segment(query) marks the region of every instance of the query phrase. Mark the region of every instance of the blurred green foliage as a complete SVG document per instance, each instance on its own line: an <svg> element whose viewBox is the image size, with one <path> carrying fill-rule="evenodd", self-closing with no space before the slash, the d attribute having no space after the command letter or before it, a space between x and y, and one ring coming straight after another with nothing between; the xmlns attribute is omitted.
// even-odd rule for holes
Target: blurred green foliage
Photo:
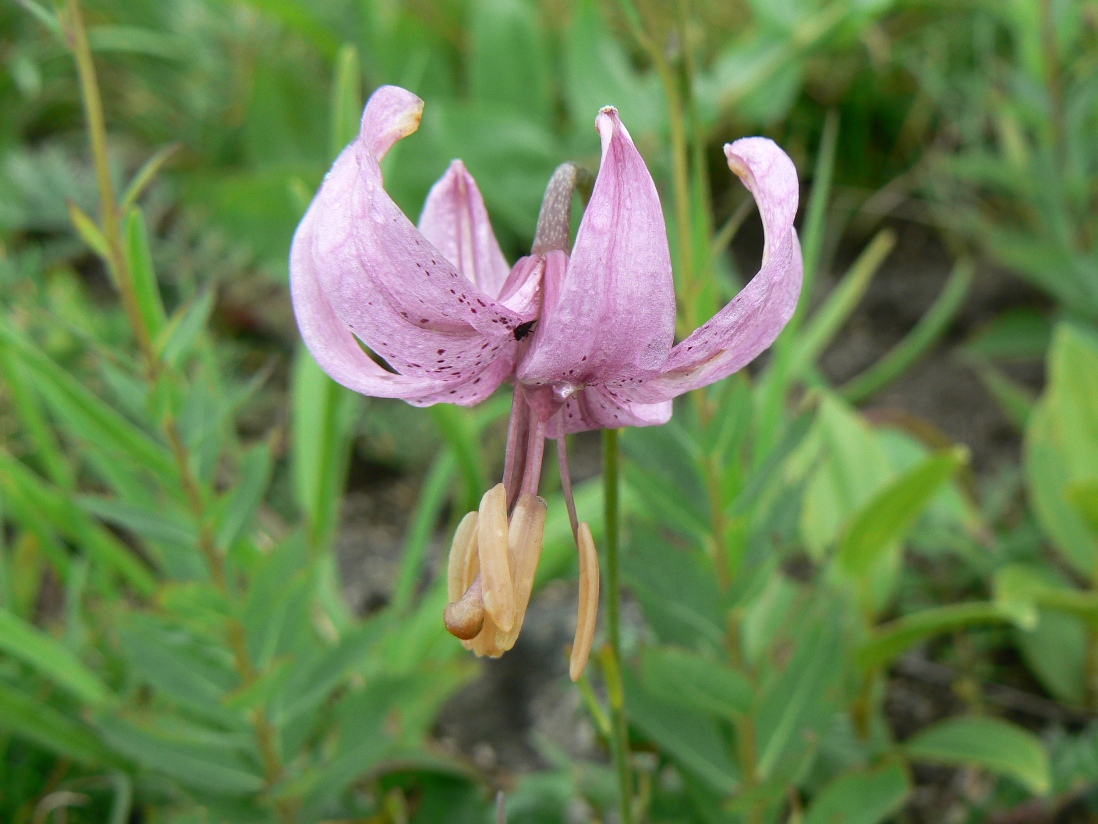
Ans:
<svg viewBox="0 0 1098 824"><path fill-rule="evenodd" d="M559 161L598 165L593 119L600 105L616 104L661 187L673 246L684 326L706 319L743 278L728 248L745 198L723 166L721 142L762 131L790 150L810 191L800 228L806 263L806 300L762 367L686 399L669 425L624 434L624 578L642 616L628 634L624 685L642 821L888 821L912 801L921 763L975 769L992 778L959 802L970 821L1039 797L1052 809L1082 800L1098 780L1095 728L1015 723L980 682L1005 675L1054 719L1085 719L1098 703L1098 338L1098 144L1098 7L1088 0L961 5L903 0L654 3L473 0L302 3L298 0L91 0L83 7L105 105L118 227L107 225L84 133L81 91L70 52L73 18L34 0L0 6L0 100L0 679L0 819L7 821L492 821L491 789L505 786L507 821L607 820L620 802L611 770L540 744L544 769L518 777L491 775L432 741L440 706L477 671L440 622L446 591L430 572L430 539L476 500L494 471L506 401L426 413L355 396L330 382L297 343L284 284L291 233L332 158L355 135L365 93L384 82L412 88L428 105L421 130L385 160L387 188L411 217L453 156L474 173L510 258L527 249L546 180ZM965 305L976 255L986 254L1048 294L1055 307L995 317L964 353L1023 433L1018 465L975 480L967 451L910 417L885 421L856 409L928 354ZM941 224L959 259L933 308L893 348L843 386L831 386L819 366L895 245L895 233L882 228L845 269L833 261L842 227L895 191ZM388 603L363 616L342 599L334 546L351 462L423 477ZM888 714L888 691L902 662L946 668L963 711L908 730ZM563 503L554 499L537 585L577 574ZM1047 384L1038 395L1010 379L1002 366L1019 357L1047 359ZM581 687L600 740L605 741L604 674L595 669ZM577 506L596 514L603 493L596 481L577 488ZM834 268L840 277L825 296L816 276Z"/></svg>

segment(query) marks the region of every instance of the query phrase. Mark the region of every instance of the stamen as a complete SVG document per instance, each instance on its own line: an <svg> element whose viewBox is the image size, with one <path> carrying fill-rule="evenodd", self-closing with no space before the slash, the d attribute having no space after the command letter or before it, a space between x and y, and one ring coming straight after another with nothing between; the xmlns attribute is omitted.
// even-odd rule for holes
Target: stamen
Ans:
<svg viewBox="0 0 1098 824"><path fill-rule="evenodd" d="M577 533L577 544L579 551L579 596L576 632L570 659L569 672L571 680L575 683L581 677L590 653L593 641L596 622L599 594L599 569L597 553L588 523L584 522L579 525Z"/></svg>
<svg viewBox="0 0 1098 824"><path fill-rule="evenodd" d="M453 635L463 641L468 641L475 638L481 632L485 622L485 613L481 578L477 577L473 583L460 599L447 605L444 612L444 620L448 631Z"/></svg>
<svg viewBox="0 0 1098 824"><path fill-rule="evenodd" d="M450 603L458 602L469 587L471 580L467 580L471 558L475 560L478 551L477 540L477 512L470 512L460 522L455 533L449 557L447 583L448 581L448 599Z"/></svg>
<svg viewBox="0 0 1098 824"><path fill-rule="evenodd" d="M481 502L477 525L484 608L496 626L504 632L511 630L515 621L515 600L509 561L508 525L505 487L501 482L484 494Z"/></svg>
<svg viewBox="0 0 1098 824"><path fill-rule="evenodd" d="M557 450L560 479L573 534L577 544L579 544L578 519L575 506L567 452L566 437L563 430L563 414L561 414L561 434L557 439Z"/></svg>
<svg viewBox="0 0 1098 824"><path fill-rule="evenodd" d="M519 498L510 522L509 541L514 587L516 615L514 625L509 631L497 633L497 643L501 652L508 650L514 645L520 632L529 603L538 563L542 549L547 508L545 500L529 493L523 493Z"/></svg>

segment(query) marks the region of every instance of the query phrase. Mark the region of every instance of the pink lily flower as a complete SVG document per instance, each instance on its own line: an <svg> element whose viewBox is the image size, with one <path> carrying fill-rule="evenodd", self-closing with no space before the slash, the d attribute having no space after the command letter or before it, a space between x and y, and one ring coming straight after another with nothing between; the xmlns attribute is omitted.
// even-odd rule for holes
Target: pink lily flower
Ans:
<svg viewBox="0 0 1098 824"><path fill-rule="evenodd" d="M566 501L580 556L580 604L570 674L578 680L592 645L598 596L598 561L588 524L578 521L572 499L564 435L591 429L662 424L670 418L673 397L733 374L767 348L792 316L800 294L803 266L793 222L799 198L796 171L786 154L767 138L746 138L724 146L728 164L757 200L766 237L761 269L741 292L712 319L675 345L675 294L664 219L655 184L614 107L602 108L595 122L602 141L602 162L573 247L568 241L575 168L565 165L553 176L543 204L532 254L509 268L495 238L478 187L462 163L456 160L429 193L417 230L384 191L379 162L396 141L417 130L424 103L410 92L392 86L379 88L366 105L360 135L337 159L295 234L290 259L292 300L304 341L318 363L334 380L365 395L399 398L420 406L442 401L471 406L485 399L506 380L515 385L504 478L458 526L450 558L447 628L479 655L498 656L515 644L528 605L545 526L545 501L537 496L546 438L556 438Z"/></svg>

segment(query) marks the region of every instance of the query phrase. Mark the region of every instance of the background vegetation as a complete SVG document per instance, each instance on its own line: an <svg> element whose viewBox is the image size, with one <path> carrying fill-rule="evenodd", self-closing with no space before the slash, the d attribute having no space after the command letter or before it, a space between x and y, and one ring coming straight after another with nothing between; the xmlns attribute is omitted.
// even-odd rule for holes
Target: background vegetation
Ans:
<svg viewBox="0 0 1098 824"><path fill-rule="evenodd" d="M19 0L0 9L0 586L0 820L15 822L489 822L502 789L507 821L811 822L1088 820L1098 805L1098 214L1098 5L1091 0L766 0L661 2L248 0L88 0L82 8ZM760 365L681 402L668 426L622 433L621 531L626 605L623 667L596 653L567 723L594 732L585 751L531 737L535 764L483 761L438 739L439 725L501 665L476 662L443 630L439 546L501 470L506 396L469 410L362 399L332 384L300 348L286 290L286 253L296 224L336 152L355 134L365 95L383 82L409 87L427 102L422 128L386 161L387 188L411 217L452 157L462 157L477 179L510 260L528 249L546 180L565 159L598 168L594 115L607 102L617 106L661 188L673 247L683 330L709 317L756 268L762 236L749 199L723 165L720 144L745 134L765 133L787 149L801 170L806 286L799 314ZM346 490L383 508L401 535L378 598L350 598L376 545L346 546L355 515L341 507ZM562 501L553 499L538 588L577 576ZM611 710L625 710L631 751L626 798L607 761ZM597 476L577 487L578 503L603 541L603 486ZM968 426L949 427L955 397L982 409ZM563 647L535 648L564 682ZM106 128L86 121L100 93Z"/></svg>

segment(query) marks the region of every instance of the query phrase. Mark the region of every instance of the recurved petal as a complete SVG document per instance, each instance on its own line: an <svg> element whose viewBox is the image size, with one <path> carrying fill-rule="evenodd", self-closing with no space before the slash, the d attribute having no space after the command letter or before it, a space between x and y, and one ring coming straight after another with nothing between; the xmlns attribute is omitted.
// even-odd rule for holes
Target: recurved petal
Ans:
<svg viewBox="0 0 1098 824"><path fill-rule="evenodd" d="M432 188L425 203L419 222L419 230L463 275L479 287L483 293L493 298L499 298L502 287L509 274L509 268L493 232L482 196L472 176L460 160L454 160L445 174Z"/></svg>
<svg viewBox="0 0 1098 824"><path fill-rule="evenodd" d="M739 370L770 346L794 313L803 282L803 260L793 223L798 203L798 183L795 167L787 155L769 139L752 136L724 146L730 167L742 180L756 200L763 222L765 237L762 267L742 291L716 315L675 347L658 374L640 377L630 385L619 387L619 395L635 401L654 401L670 398L721 379Z"/></svg>
<svg viewBox="0 0 1098 824"><path fill-rule="evenodd" d="M296 234L291 259L295 306L299 317L311 316L314 340L328 339L327 345L339 353L339 381L366 393L408 398L423 396L421 382L430 381L426 394L459 403L460 386L478 386L468 391L469 398L486 396L494 387L485 384L509 372L516 349L513 330L531 317L513 311L484 294L422 236L384 191L378 161L396 140L414 130L422 103L412 94L386 86L373 95L367 105L359 138L337 159ZM419 382L414 388L393 388L394 380L381 367L366 367L355 353L351 333L388 362L402 377ZM371 382L354 379L356 364L362 374L388 382L385 391L376 391ZM330 328L334 315L343 329ZM307 302L301 309L296 308L299 295ZM320 310L315 299L318 295L325 300Z"/></svg>
<svg viewBox="0 0 1098 824"><path fill-rule="evenodd" d="M321 287L317 274L318 263L314 255L313 231L318 212L311 208L297 230L292 247L290 266L292 300L295 314L304 342L319 365L336 381L353 390L369 396L399 398L418 405L427 405L441 401L471 405L489 396L510 373L514 353L501 347L482 367L459 379L445 379L451 372L443 372L441 377L426 376L422 372L403 375L386 371L369 357L335 311ZM491 343L484 352L493 351Z"/></svg>
<svg viewBox="0 0 1098 824"><path fill-rule="evenodd" d="M364 110L360 126L360 134L370 152L379 159L383 157L397 141L413 133L418 129L424 106L423 101L411 92L397 86L381 86L372 94Z"/></svg>
<svg viewBox="0 0 1098 824"><path fill-rule="evenodd" d="M579 385L629 377L661 367L673 342L675 315L674 288L664 219L654 183L640 155L613 107L602 109L596 121L602 143L602 161L592 196L583 216L567 271L560 283L550 293L550 270L546 270L542 314L530 348L517 372L523 383L540 384L564 381Z"/></svg>

